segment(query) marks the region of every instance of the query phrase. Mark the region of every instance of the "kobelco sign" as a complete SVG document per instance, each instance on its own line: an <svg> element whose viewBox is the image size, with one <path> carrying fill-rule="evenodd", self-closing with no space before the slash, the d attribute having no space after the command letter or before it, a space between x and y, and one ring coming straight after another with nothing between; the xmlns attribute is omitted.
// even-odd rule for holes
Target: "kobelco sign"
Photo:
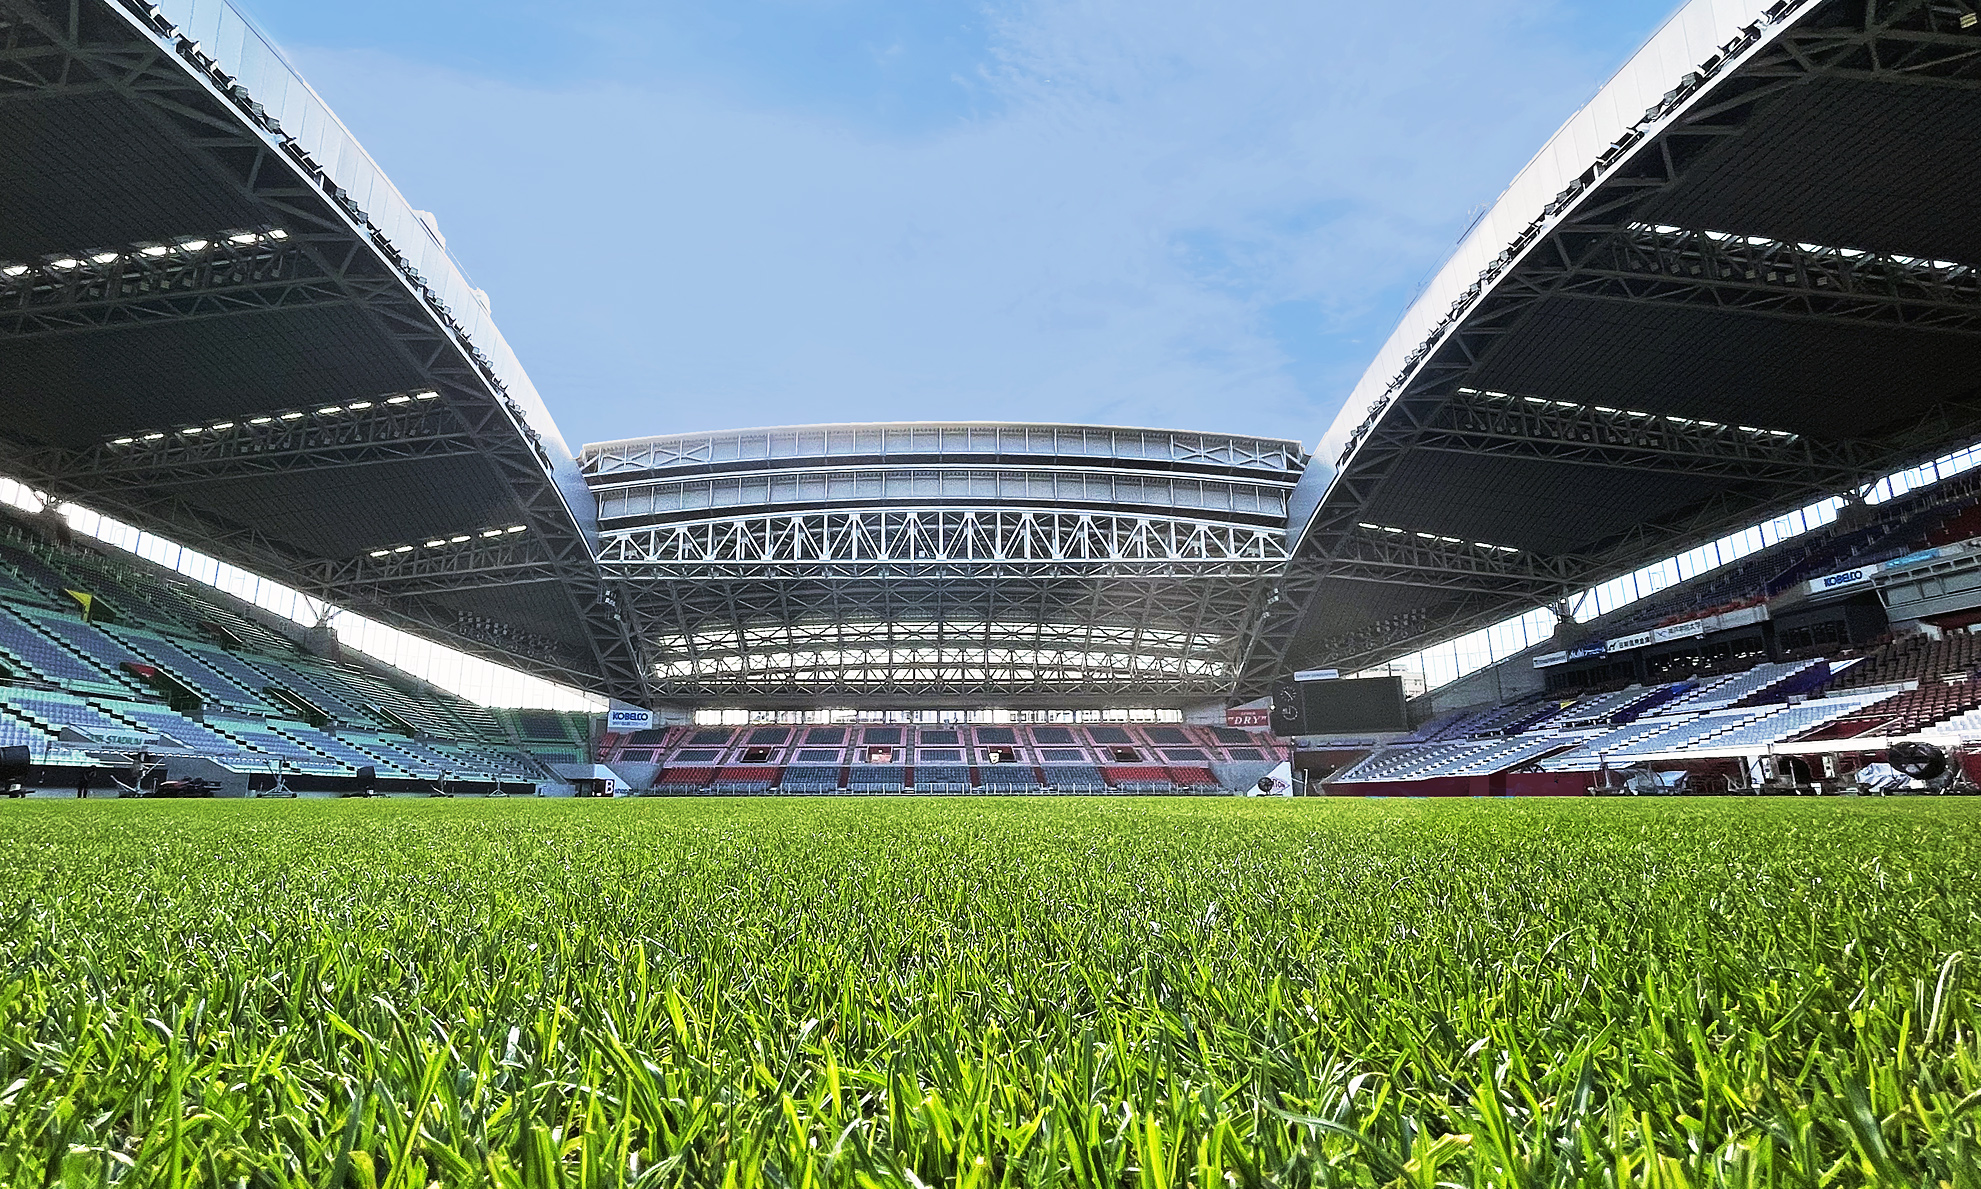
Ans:
<svg viewBox="0 0 1981 1189"><path fill-rule="evenodd" d="M627 733L649 729L653 726L653 712L633 705L615 700L611 703L608 716L608 731L615 733Z"/></svg>

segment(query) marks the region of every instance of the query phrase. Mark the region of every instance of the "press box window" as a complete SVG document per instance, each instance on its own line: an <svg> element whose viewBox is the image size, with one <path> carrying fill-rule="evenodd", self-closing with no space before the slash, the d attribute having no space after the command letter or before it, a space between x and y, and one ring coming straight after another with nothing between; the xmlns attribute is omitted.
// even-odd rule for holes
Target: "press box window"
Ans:
<svg viewBox="0 0 1981 1189"><path fill-rule="evenodd" d="M1017 762L1016 748L1011 747L989 747L983 749L984 762L991 764L1008 764Z"/></svg>
<svg viewBox="0 0 1981 1189"><path fill-rule="evenodd" d="M746 765L761 765L770 763L774 749L767 747L753 747L745 749L740 762Z"/></svg>
<svg viewBox="0 0 1981 1189"><path fill-rule="evenodd" d="M896 749L892 747L876 746L870 746L865 749L865 762L869 764L890 764L894 762Z"/></svg>
<svg viewBox="0 0 1981 1189"><path fill-rule="evenodd" d="M1138 752L1133 748L1129 747L1115 746L1106 749L1111 759L1118 763L1132 763L1139 762L1141 758Z"/></svg>

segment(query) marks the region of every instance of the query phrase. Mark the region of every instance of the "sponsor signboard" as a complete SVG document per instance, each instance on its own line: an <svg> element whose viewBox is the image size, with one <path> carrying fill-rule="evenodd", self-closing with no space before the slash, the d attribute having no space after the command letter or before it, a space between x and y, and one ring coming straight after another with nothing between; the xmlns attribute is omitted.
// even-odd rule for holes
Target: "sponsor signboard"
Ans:
<svg viewBox="0 0 1981 1189"><path fill-rule="evenodd" d="M1574 647L1568 650L1568 659L1573 660L1605 655L1607 650L1605 641L1592 641Z"/></svg>
<svg viewBox="0 0 1981 1189"><path fill-rule="evenodd" d="M615 700L610 705L607 729L614 733L628 733L653 728L653 711Z"/></svg>
<svg viewBox="0 0 1981 1189"><path fill-rule="evenodd" d="M1874 565L1867 565L1823 576L1813 580L1809 584L1808 589L1811 594L1815 594L1868 581L1878 568Z"/></svg>
<svg viewBox="0 0 1981 1189"><path fill-rule="evenodd" d="M1271 724L1271 713L1270 706L1244 709L1227 709L1224 714L1225 725L1232 728L1251 729L1260 729L1269 728Z"/></svg>
<svg viewBox="0 0 1981 1189"><path fill-rule="evenodd" d="M1646 647L1652 643L1652 633L1648 630L1609 639L1606 643L1607 652L1614 653Z"/></svg>
<svg viewBox="0 0 1981 1189"><path fill-rule="evenodd" d="M1566 651L1557 651L1535 656L1532 662L1535 669L1551 667L1566 663L1570 657Z"/></svg>
<svg viewBox="0 0 1981 1189"><path fill-rule="evenodd" d="M1694 620L1686 622L1654 628L1652 634L1654 642L1662 643L1667 641L1700 637L1704 635L1706 629L1704 620Z"/></svg>
<svg viewBox="0 0 1981 1189"><path fill-rule="evenodd" d="M1340 677L1338 669L1329 669L1299 670L1293 675L1296 681L1336 680Z"/></svg>

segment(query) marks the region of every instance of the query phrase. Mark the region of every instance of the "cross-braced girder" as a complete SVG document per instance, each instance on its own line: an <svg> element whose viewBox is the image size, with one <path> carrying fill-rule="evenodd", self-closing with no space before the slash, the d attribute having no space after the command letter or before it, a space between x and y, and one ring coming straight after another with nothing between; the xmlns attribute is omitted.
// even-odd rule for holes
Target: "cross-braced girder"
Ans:
<svg viewBox="0 0 1981 1189"><path fill-rule="evenodd" d="M441 403L434 392L385 394L345 406L274 410L206 424L125 434L84 451L66 452L49 463L76 483L94 487L137 484L179 487L258 474L359 467L396 462L414 462L477 453L474 433L457 408Z"/></svg>
<svg viewBox="0 0 1981 1189"><path fill-rule="evenodd" d="M142 245L85 249L29 263L0 264L0 339L22 339L319 306L351 304L355 299L341 279L324 271L303 245L279 231L227 231Z"/></svg>
<svg viewBox="0 0 1981 1189"><path fill-rule="evenodd" d="M1131 687L1149 696L1214 695L1231 683L1235 651L1285 558L1282 536L1247 525L1140 515L1039 509L867 509L776 513L607 533L603 562L639 626L662 694L680 698L876 695L910 698L1087 695Z"/></svg>
<svg viewBox="0 0 1981 1189"><path fill-rule="evenodd" d="M1570 266L1539 263L1521 273L1517 284L1570 297L1637 303L1691 306L1756 315L1833 323L1865 323L1964 335L1981 334L1981 275L1972 264L1921 259L1898 254L1632 222L1620 228L1597 253Z"/></svg>
<svg viewBox="0 0 1981 1189"><path fill-rule="evenodd" d="M1179 572L1209 572L1233 565L1247 572L1276 566L1286 557L1283 536L1276 530L1232 523L1130 514L1015 508L992 509L868 509L768 513L604 533L600 560L613 575L627 578L664 571L684 577L803 575L815 570L852 574L882 566L897 574L926 570L994 575L1000 567L1062 564L1082 568L1117 565L1140 570L1153 566L1177 567Z"/></svg>

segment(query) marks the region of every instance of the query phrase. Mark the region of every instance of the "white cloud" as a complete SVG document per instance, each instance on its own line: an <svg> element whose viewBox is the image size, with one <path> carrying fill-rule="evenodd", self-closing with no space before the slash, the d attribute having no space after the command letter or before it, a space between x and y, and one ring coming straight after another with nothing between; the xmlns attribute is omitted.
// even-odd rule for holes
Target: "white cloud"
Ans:
<svg viewBox="0 0 1981 1189"><path fill-rule="evenodd" d="M912 137L666 84L529 89L358 52L293 51L416 206L434 208L572 442L689 429L812 421L953 417L1115 422L1267 433L1316 441L1417 282L1440 259L1472 206L1491 197L1599 81L1600 69L1509 0L1426 0L1413 7L1263 2L1248 5L1078 0L1028 4L999 13L984 86L1000 100L985 114Z"/></svg>

